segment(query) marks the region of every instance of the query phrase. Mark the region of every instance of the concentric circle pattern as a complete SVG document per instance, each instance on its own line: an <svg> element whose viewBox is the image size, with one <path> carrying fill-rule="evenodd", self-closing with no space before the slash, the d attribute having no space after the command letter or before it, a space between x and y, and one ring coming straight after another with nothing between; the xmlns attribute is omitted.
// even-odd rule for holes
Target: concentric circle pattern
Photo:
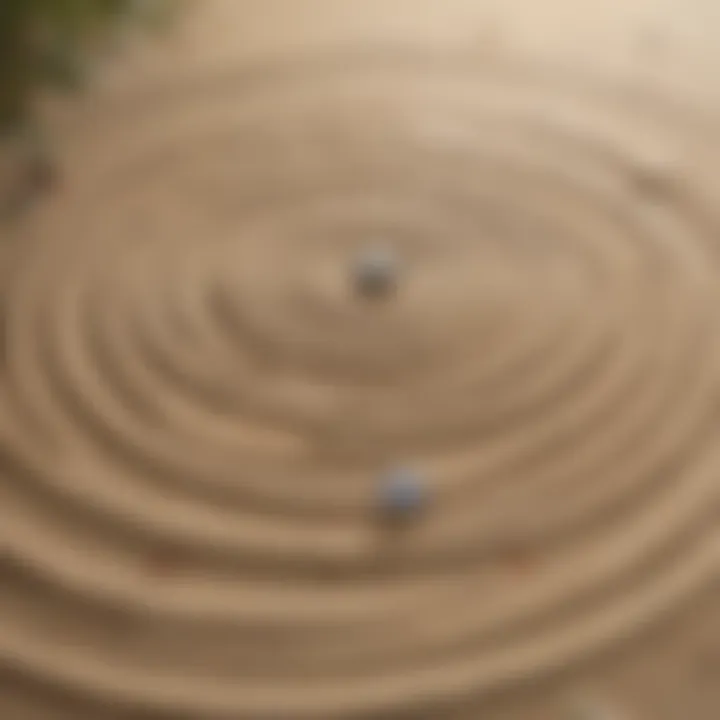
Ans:
<svg viewBox="0 0 720 720"><path fill-rule="evenodd" d="M255 720L444 717L438 706L449 699L478 704L509 685L575 664L665 615L718 576L718 423L718 217L710 186L713 137L692 113L567 77L472 59L377 53L371 57L324 57L242 72L97 111L76 140L66 186L37 214L6 293L7 350L1 430L4 583L0 585L0 667L41 686L115 708L123 717ZM413 467L427 479L430 501L421 518L396 532L384 525L375 505L378 478L392 466ZM399 260L393 297L370 303L353 291L353 263L365 247L389 247Z"/></svg>

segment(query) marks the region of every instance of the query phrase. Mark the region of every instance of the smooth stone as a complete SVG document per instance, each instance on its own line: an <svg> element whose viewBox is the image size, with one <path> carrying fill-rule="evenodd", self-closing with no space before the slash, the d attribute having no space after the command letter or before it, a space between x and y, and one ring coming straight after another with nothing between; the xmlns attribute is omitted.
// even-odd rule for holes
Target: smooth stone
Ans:
<svg viewBox="0 0 720 720"><path fill-rule="evenodd" d="M353 275L356 288L359 293L367 297L375 297L388 295L396 286L399 270L399 266L397 258L391 249L379 247L365 250L357 257L353 270Z"/></svg>
<svg viewBox="0 0 720 720"><path fill-rule="evenodd" d="M382 479L379 491L381 508L386 514L396 517L405 517L416 514L426 506L428 499L427 488L421 475L415 470L408 468L397 468L388 472Z"/></svg>

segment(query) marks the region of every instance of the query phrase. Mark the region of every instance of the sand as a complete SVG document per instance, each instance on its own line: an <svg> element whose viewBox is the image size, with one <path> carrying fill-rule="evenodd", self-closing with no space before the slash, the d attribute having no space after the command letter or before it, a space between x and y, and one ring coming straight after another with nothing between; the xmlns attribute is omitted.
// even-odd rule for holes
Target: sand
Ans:
<svg viewBox="0 0 720 720"><path fill-rule="evenodd" d="M170 38L130 53L85 101L60 111L53 124L64 182L9 232L3 291L6 355L2 369L0 523L0 716L9 720L390 720L550 720L713 720L720 712L718 473L719 308L717 210L718 127L711 87L695 71L711 62L697 48L703 21L682 36L683 60L674 60L657 28L686 16L668 4L506 4L501 11L475 3L225 2L195 8ZM395 465L412 468L426 485L428 506L401 526L389 525L378 506L378 478ZM364 249L388 247L398 261L395 293L372 301L353 292L353 262Z"/></svg>

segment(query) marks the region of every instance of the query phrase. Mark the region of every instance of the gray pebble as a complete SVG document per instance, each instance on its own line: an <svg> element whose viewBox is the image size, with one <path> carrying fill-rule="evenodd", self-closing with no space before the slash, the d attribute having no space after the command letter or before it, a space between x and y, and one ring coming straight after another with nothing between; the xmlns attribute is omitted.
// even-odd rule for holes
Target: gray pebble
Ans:
<svg viewBox="0 0 720 720"><path fill-rule="evenodd" d="M362 251L356 259L353 268L353 279L357 292L366 297L375 297L386 296L396 288L399 270L399 265L397 257L391 249L383 247L374 247Z"/></svg>
<svg viewBox="0 0 720 720"><path fill-rule="evenodd" d="M422 475L415 470L405 467L398 467L387 472L381 479L379 491L379 500L381 509L386 515L397 518L406 518L416 515L426 507L428 500L428 493L426 484Z"/></svg>

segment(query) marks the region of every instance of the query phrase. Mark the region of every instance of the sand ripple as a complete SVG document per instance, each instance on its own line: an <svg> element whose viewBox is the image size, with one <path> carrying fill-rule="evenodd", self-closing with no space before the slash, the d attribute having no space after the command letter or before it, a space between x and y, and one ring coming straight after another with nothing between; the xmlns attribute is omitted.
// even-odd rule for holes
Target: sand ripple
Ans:
<svg viewBox="0 0 720 720"><path fill-rule="evenodd" d="M261 719L379 718L461 697L470 700L585 659L659 618L718 575L717 507L718 225L711 190L713 134L690 113L591 82L462 58L408 55L320 58L209 79L93 112L71 143L75 159L66 186L35 218L7 292L6 400L0 424L2 539L0 666L40 685L151 717ZM433 499L426 515L400 534L387 531L374 508L377 475L392 463L413 464L429 478ZM357 251L378 241L393 247L401 263L398 294L389 302L361 302L347 280Z"/></svg>

